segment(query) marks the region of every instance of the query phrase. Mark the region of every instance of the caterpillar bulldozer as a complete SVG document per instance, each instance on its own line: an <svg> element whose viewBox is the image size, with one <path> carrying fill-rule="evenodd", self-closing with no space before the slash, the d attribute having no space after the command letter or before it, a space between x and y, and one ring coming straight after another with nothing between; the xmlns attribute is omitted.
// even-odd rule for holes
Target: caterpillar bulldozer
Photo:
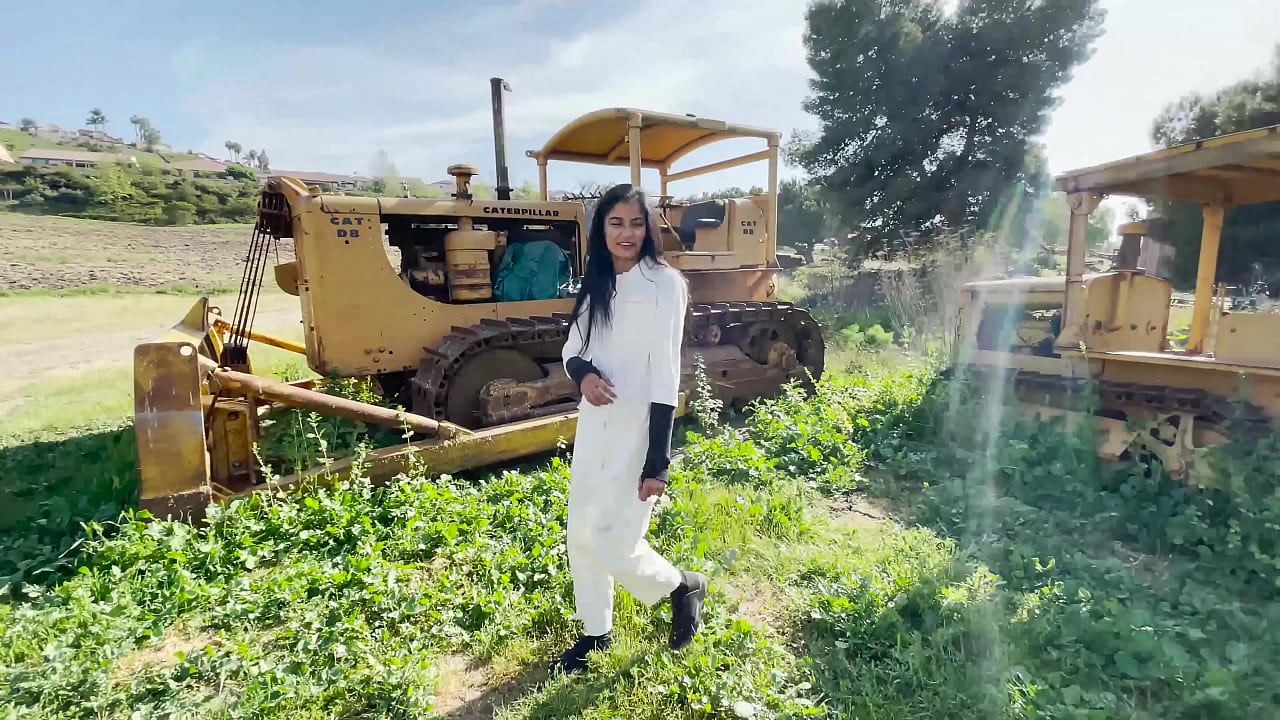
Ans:
<svg viewBox="0 0 1280 720"><path fill-rule="evenodd" d="M548 164L564 161L630 168L631 183L639 186L642 169L657 169L662 185L655 207L665 259L685 274L689 288L680 415L696 388L694 364L701 361L712 394L727 404L741 406L776 393L791 380L807 385L823 374L824 346L820 328L807 311L778 300L777 201L780 133L701 117L610 107L578 117L529 154L539 169L540 199L512 199L505 158L501 78L491 79L498 199L479 199L470 188L477 169L464 163L449 167L456 185L450 198L368 197L321 191L288 177L270 179L263 187L236 307L229 318L202 297L168 334L134 348L135 420L140 468L139 505L158 516L199 517L207 505L266 489L287 489L313 477L335 478L350 470L350 458L266 483L254 455L262 415L289 406L413 432L411 442L372 451L362 469L375 481L394 476L415 457L438 474L481 467L549 451L572 439L580 396L559 361L577 284L584 268L589 218L581 201L549 200ZM248 343L261 342L298 352L321 377L372 378L386 403L362 403L320 392L311 381L284 382L253 374ZM286 238L292 238L295 257L270 268L276 285L299 300L303 340L300 344L252 329L268 259ZM671 182L763 160L768 166L767 190L747 197L678 203L667 191ZM758 152L675 172L671 166L691 152L720 141L744 138L764 143Z"/></svg>
<svg viewBox="0 0 1280 720"><path fill-rule="evenodd" d="M1204 451L1231 438L1269 432L1280 413L1280 313L1225 311L1221 286L1215 282L1225 212L1230 208L1280 200L1280 125L1217 137L1060 174L1054 189L1067 195L1070 215L1066 275L969 282L961 290L954 370L997 375L1010 383L1013 401L1023 412L1044 418L1068 416L1093 422L1098 453L1105 460L1154 455L1173 477L1201 485L1211 484L1212 470ZM1189 332L1185 348L1172 341L1169 334L1173 290L1169 280L1154 273L1160 219L1121 225L1121 244L1113 265L1105 271L1086 272L1086 233L1089 216L1108 195L1196 204L1202 208L1203 222Z"/></svg>

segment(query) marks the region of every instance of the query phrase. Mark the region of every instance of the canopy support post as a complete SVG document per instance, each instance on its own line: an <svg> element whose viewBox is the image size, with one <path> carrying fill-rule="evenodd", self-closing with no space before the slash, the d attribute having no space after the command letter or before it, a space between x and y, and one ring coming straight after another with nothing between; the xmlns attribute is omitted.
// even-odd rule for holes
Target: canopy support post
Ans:
<svg viewBox="0 0 1280 720"><path fill-rule="evenodd" d="M768 176L770 200L767 232L769 243L768 247L774 248L775 252L778 245L779 187L779 143L780 139L778 135L773 135L768 138ZM774 257L769 257L768 261L773 261Z"/></svg>
<svg viewBox="0 0 1280 720"><path fill-rule="evenodd" d="M1085 292L1083 276L1085 269L1088 222L1089 215L1098 207L1102 199L1100 194L1086 192L1077 192L1068 194L1068 205L1070 209L1068 240L1065 305L1060 333L1055 343L1058 348L1076 350L1086 335L1083 331Z"/></svg>
<svg viewBox="0 0 1280 720"><path fill-rule="evenodd" d="M640 132L642 125L642 119L640 113L632 113L629 117L629 141L631 184L637 188L641 187L641 159Z"/></svg>
<svg viewBox="0 0 1280 720"><path fill-rule="evenodd" d="M1197 273L1192 319L1186 354L1203 355L1213 301L1213 293L1219 250L1221 233L1224 223L1225 207L1222 202L1214 202L1203 207L1203 224Z"/></svg>

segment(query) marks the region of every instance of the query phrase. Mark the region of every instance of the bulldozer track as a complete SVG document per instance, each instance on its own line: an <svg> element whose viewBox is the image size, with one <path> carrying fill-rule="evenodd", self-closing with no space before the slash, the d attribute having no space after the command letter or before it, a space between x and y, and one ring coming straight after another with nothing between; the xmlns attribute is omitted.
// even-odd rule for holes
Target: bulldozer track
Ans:
<svg viewBox="0 0 1280 720"><path fill-rule="evenodd" d="M445 419L451 379L468 359L483 351L495 348L521 349L553 343L558 347L567 339L571 313L556 313L548 316L513 317L502 320L486 320L470 326L456 326L434 347L425 348L426 354L409 385L414 412L439 420ZM819 326L808 311L785 302L725 302L706 304L691 304L687 310L684 331L685 347L740 343L750 340L752 328L785 328L793 335L800 366L817 379L822 374L825 351Z"/></svg>
<svg viewBox="0 0 1280 720"><path fill-rule="evenodd" d="M1102 408L1139 407L1157 413L1185 413L1215 424L1241 423L1241 429L1251 434L1269 432L1271 419L1261 407L1251 402L1240 400L1194 388L1181 388L1106 380L1090 380L1024 371L1011 372L1015 389L1023 393L1045 396L1087 397L1092 384ZM1057 406L1071 405L1067 403L1048 403Z"/></svg>

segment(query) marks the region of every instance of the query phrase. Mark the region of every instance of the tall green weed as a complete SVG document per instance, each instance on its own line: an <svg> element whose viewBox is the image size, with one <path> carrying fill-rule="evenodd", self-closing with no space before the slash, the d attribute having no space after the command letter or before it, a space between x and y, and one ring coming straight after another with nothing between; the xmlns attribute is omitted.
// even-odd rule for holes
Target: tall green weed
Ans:
<svg viewBox="0 0 1280 720"><path fill-rule="evenodd" d="M436 478L419 466L383 488L355 480L289 497L262 495L214 509L209 524L196 528L127 514L119 524L93 523L73 578L63 583L28 587L25 601L0 607L0 701L16 716L431 717L446 657L521 664L508 717L710 717L1067 718L1268 717L1280 706L1280 610L1274 609L1268 444L1223 449L1223 480L1210 491L1175 484L1156 467L1098 462L1088 428L1021 420L989 400L993 387L938 378L933 362L920 361L830 376L808 398L796 388L756 406L739 432L712 411L692 430L653 520L651 542L681 567L702 570L713 579L705 632L684 654L664 652L666 609L644 607L621 591L616 598L621 645L593 661L597 672L575 680L544 680L535 668L576 633L562 536L568 478L563 457L533 471ZM873 523L857 512L877 496L899 520ZM356 433L340 441L368 448L369 438Z"/></svg>

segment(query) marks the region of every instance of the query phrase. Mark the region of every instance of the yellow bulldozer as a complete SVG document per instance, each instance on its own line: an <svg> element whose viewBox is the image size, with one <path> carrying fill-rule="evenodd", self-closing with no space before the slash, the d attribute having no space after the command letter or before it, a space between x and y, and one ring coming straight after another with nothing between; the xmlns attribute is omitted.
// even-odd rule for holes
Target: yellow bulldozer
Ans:
<svg viewBox="0 0 1280 720"><path fill-rule="evenodd" d="M1098 453L1111 461L1126 455L1154 454L1172 476L1202 484L1210 481L1204 450L1238 433L1269 432L1280 413L1280 313L1227 311L1216 273L1225 211L1232 207L1280 200L1280 125L1252 131L1221 136L1065 173L1055 178L1055 190L1066 193L1070 212L1066 275L970 282L961 289L959 332L954 368L996 374L1009 378L1017 407L1042 417L1088 414L1095 427ZM1193 203L1202 207L1204 218L1189 331L1185 348L1171 341L1169 332L1173 292L1170 281L1151 271L1153 222L1128 223L1120 227L1121 243L1113 265L1104 272L1086 272L1086 236L1088 217L1108 195Z"/></svg>
<svg viewBox="0 0 1280 720"><path fill-rule="evenodd" d="M576 118L529 155L540 170L540 200L512 200L505 160L502 96L503 80L491 79L498 199L479 199L470 191L477 169L464 163L448 168L456 183L451 198L371 197L322 192L290 178L272 178L263 188L235 309L224 314L203 297L167 335L135 347L135 424L140 466L139 505L159 516L199 516L208 503L247 495L265 487L254 453L263 414L283 405L414 432L410 443L377 449L364 460L369 477L382 480L401 471L415 456L435 472L454 472L540 454L572 439L580 396L559 362L577 282L584 267L588 217L583 202L549 200L547 165L556 160L630 168L631 183L639 185L643 169L657 169L662 187L657 199L664 257L689 279L690 303L685 329L681 415L696 387L694 367L700 360L713 395L727 404L740 406L775 393L790 380L806 384L822 375L825 350L820 328L806 310L777 300L779 132L704 118L625 108L604 109ZM263 342L304 354L308 367L323 377L372 378L387 403L369 405L317 391L310 381L284 382L253 374L248 343ZM256 306L273 248L285 237L293 240L295 258L272 266L273 279L282 290L298 297L304 341L301 345L253 330ZM760 161L768 163L767 191L740 198L677 203L667 191L671 182ZM672 165L693 151L724 140L744 138L763 142L758 152L675 172ZM322 472L318 467L268 484L287 489ZM322 469L332 479L349 469L349 458Z"/></svg>

